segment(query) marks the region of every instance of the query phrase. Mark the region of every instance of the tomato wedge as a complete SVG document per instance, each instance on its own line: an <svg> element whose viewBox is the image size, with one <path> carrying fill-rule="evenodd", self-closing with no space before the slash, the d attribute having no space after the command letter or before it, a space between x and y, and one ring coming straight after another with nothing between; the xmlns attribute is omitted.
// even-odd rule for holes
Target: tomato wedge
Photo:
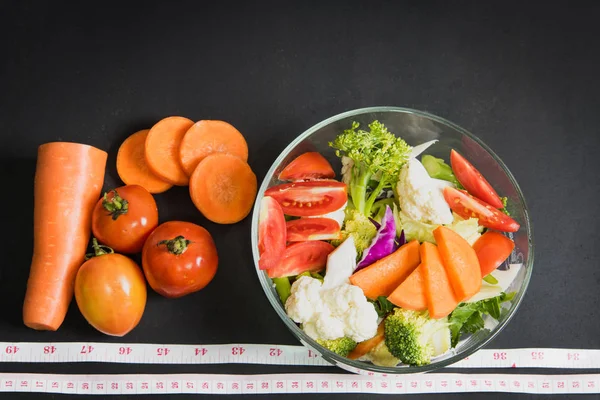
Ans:
<svg viewBox="0 0 600 400"><path fill-rule="evenodd" d="M481 270L482 277L484 277L495 270L497 268L510 256L515 246L514 242L506 236L494 231L487 231L472 245L477 255Z"/></svg>
<svg viewBox="0 0 600 400"><path fill-rule="evenodd" d="M337 221L329 218L302 218L286 222L287 236L287 242L296 242L318 240L325 240L340 239L340 226Z"/></svg>
<svg viewBox="0 0 600 400"><path fill-rule="evenodd" d="M290 163L286 166L278 176L279 180L288 180L292 181L331 178L335 178L335 173L329 162L318 152L307 152L297 157Z"/></svg>
<svg viewBox="0 0 600 400"><path fill-rule="evenodd" d="M265 196L273 197L282 207L284 214L292 216L319 216L339 209L347 202L347 187L344 183L332 180L319 180L315 181L296 182L281 184L270 188L265 192Z"/></svg>
<svg viewBox="0 0 600 400"><path fill-rule="evenodd" d="M259 217L258 247L260 256L259 263L259 268L264 270L276 266L285 250L286 244L286 223L282 208L276 200L271 197L265 196L261 201Z"/></svg>
<svg viewBox="0 0 600 400"><path fill-rule="evenodd" d="M291 244L287 247L277 266L267 270L268 276L272 278L276 278L297 275L307 271L312 272L318 272L324 269L326 265L328 255L335 249L332 245L326 242L320 241L308 241Z"/></svg>
<svg viewBox="0 0 600 400"><path fill-rule="evenodd" d="M485 227L505 232L515 232L521 227L518 223L510 217L486 203L476 198L465 191L456 189L452 187L444 187L444 197L450 208L460 216L465 219L472 218L478 218L480 224Z"/></svg>
<svg viewBox="0 0 600 400"><path fill-rule="evenodd" d="M452 169L457 179L464 188L471 194L481 200L498 209L504 208L503 207L502 201L496 192L490 184L474 166L456 151L452 148L450 155L450 160Z"/></svg>

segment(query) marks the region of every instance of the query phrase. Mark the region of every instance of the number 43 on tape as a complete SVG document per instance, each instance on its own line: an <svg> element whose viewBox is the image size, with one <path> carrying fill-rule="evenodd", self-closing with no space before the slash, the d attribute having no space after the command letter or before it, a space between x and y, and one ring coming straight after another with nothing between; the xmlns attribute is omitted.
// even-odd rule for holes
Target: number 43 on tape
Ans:
<svg viewBox="0 0 600 400"><path fill-rule="evenodd" d="M94 343L69 342L53 343L20 342L16 343L0 342L0 362L95 362L152 364L157 363L180 364L211 364L234 363L288 365L315 365L324 366L331 365L312 351L302 346L289 346L262 344L181 345ZM451 366L455 368L557 368L590 369L600 368L600 350L523 348L498 350L484 349Z"/></svg>

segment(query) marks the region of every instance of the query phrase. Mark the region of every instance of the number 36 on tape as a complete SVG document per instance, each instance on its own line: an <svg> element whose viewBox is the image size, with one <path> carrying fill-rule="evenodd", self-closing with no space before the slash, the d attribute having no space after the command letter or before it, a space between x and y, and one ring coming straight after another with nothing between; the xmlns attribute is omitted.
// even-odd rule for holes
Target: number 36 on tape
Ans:
<svg viewBox="0 0 600 400"><path fill-rule="evenodd" d="M326 366L331 365L309 349L301 346L295 346L260 344L181 345L97 343L66 342L60 343L46 343L24 342L14 343L0 342L0 362L50 362L54 363L67 362L104 362L108 363L171 364L211 364L234 363L287 365L311 365ZM482 349L451 367L456 368L555 368L589 369L600 368L600 350L572 349L553 349L526 348L522 349Z"/></svg>

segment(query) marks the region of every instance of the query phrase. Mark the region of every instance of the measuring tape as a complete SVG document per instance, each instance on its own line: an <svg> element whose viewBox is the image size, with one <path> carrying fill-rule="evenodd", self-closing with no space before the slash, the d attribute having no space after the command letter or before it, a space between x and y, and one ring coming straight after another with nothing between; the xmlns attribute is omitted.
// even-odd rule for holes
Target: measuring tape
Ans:
<svg viewBox="0 0 600 400"><path fill-rule="evenodd" d="M41 343L31 342L9 343L0 341L0 362L53 363L78 362L128 363L139 364L227 364L231 363L283 365L326 366L332 365L314 352L302 346L258 344L185 345L92 343L76 342ZM578 349L561 349L524 348L496 350L483 349L451 366L455 368L546 368L589 369L600 368L600 350Z"/></svg>
<svg viewBox="0 0 600 400"><path fill-rule="evenodd" d="M492 392L564 394L569 393L600 393L600 374L584 375L456 374L438 373L403 376L390 376L369 372L365 375L343 374L321 374L221 375L200 374L152 375L96 375L0 374L0 392L14 392L23 391L53 393L102 394L183 393L226 394L239 393L349 393L353 392L393 394L416 393ZM0 362L54 363L77 362L131 363L144 364L222 364L229 363L318 366L332 366L313 351L301 346L257 344L186 345L95 343L89 342L66 342L50 343L20 342L16 343L0 342ZM600 365L600 350L523 348L498 350L483 349L450 367L457 368L534 368L599 369Z"/></svg>
<svg viewBox="0 0 600 400"><path fill-rule="evenodd" d="M159 375L86 375L0 374L0 392L30 392L92 394L101 395L132 394L246 394L313 393L346 393L401 394L473 392L494 392L548 394L599 394L600 374L578 375L520 375L498 374L457 374L435 373L430 374L382 379L349 374L312 374L228 375L193 374Z"/></svg>

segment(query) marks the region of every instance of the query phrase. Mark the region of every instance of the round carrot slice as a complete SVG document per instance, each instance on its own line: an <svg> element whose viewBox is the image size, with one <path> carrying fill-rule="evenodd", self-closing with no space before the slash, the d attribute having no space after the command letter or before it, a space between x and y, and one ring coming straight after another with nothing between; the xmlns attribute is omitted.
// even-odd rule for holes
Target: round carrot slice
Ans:
<svg viewBox="0 0 600 400"><path fill-rule="evenodd" d="M171 116L163 119L154 125L150 130L146 139L145 146L145 157L149 168L155 175L168 182L174 185L183 186L188 185L188 176L180 165L179 156L179 147L182 139L188 129L193 125L193 121L183 117L177 116Z"/></svg>
<svg viewBox="0 0 600 400"><path fill-rule="evenodd" d="M145 143L149 130L145 129L137 132L128 137L119 148L117 156L117 172L121 180L128 185L139 185L143 187L150 193L161 193L171 188L174 185L159 178L150 171L145 159Z"/></svg>
<svg viewBox="0 0 600 400"><path fill-rule="evenodd" d="M240 157L243 161L247 161L248 155L248 149L246 141L241 133L234 127L226 122L218 120L202 120L195 123L186 133L181 143L179 154L181 165L189 176L191 176L196 166L207 156L214 153L227 153Z"/></svg>
<svg viewBox="0 0 600 400"><path fill-rule="evenodd" d="M220 224L232 224L240 221L248 215L252 207L257 191L257 178L247 163L236 156L224 153L216 153L206 157L198 165L191 176L189 186L192 201L198 209L207 219Z"/></svg>

